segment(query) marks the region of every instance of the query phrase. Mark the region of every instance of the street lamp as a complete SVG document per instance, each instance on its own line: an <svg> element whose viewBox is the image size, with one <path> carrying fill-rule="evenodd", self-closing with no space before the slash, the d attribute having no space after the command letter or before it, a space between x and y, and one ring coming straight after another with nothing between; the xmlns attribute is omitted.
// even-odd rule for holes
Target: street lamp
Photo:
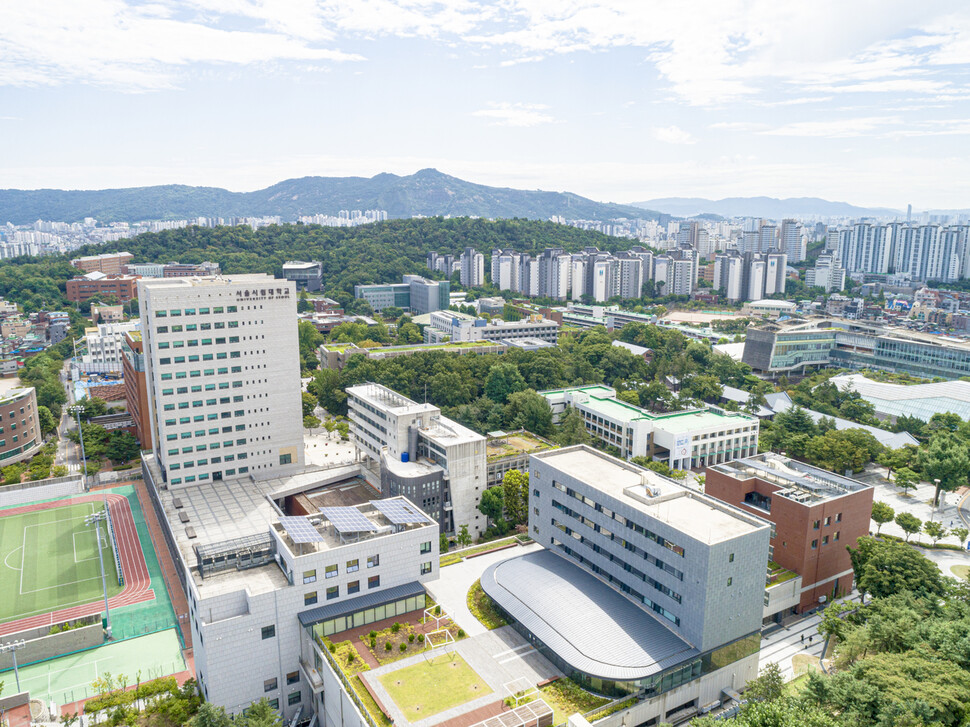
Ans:
<svg viewBox="0 0 970 727"><path fill-rule="evenodd" d="M103 559L103 553L100 539L101 523L107 515L107 510L102 510L86 516L85 520L85 524L89 526L93 524L96 530L96 546L98 551L104 599L105 613L105 630L108 639L111 640L111 629L106 582Z"/></svg>
<svg viewBox="0 0 970 727"><path fill-rule="evenodd" d="M935 488L934 492L935 498L937 493L939 491L941 480L940 478L935 478L934 481ZM941 503L935 499L934 502L934 508L942 511Z"/></svg>
<svg viewBox="0 0 970 727"><path fill-rule="evenodd" d="M69 413L76 415L82 456L83 478L84 489L87 490L87 479L86 458L83 439L83 431L81 425L80 414L86 410L82 405L74 405L69 408Z"/></svg>
<svg viewBox="0 0 970 727"><path fill-rule="evenodd" d="M10 651L13 662L13 668L15 672L15 676L18 692L20 692L19 673L17 662L16 652L18 649L25 648L26 644L25 640L22 639L18 641L9 642L5 644L0 644L0 654Z"/></svg>

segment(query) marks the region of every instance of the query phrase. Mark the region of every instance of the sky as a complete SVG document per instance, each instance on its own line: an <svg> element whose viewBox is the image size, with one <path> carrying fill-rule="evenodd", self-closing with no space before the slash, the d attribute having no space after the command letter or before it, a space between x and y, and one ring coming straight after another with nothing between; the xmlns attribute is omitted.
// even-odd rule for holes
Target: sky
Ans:
<svg viewBox="0 0 970 727"><path fill-rule="evenodd" d="M597 200L625 203L669 196L815 196L862 205L922 209L970 208L970 3L927 0L781 0L220 0L12 0L0 3L0 188L106 188L176 183L251 191L291 177L409 174L426 167L488 185L575 192Z"/></svg>

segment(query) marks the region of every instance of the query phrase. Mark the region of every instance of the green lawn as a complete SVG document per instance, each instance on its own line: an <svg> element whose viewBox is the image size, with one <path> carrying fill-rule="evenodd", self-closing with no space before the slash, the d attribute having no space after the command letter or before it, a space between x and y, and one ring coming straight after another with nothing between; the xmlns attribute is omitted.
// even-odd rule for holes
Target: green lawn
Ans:
<svg viewBox="0 0 970 727"><path fill-rule="evenodd" d="M434 658L433 662L429 660L380 676L381 683L409 722L415 722L493 692L482 679L458 654L446 654Z"/></svg>
<svg viewBox="0 0 970 727"><path fill-rule="evenodd" d="M961 579L970 579L970 566L964 565L955 565L951 567L951 571L956 578Z"/></svg>
<svg viewBox="0 0 970 727"><path fill-rule="evenodd" d="M15 515L0 515L0 600L0 622L18 619L87 603L100 599L103 594L95 529L84 524L85 516L102 509L101 503L82 503ZM113 550L108 543L106 531L102 525L101 541L109 598L122 590L117 582Z"/></svg>
<svg viewBox="0 0 970 727"><path fill-rule="evenodd" d="M553 724L558 725L565 723L568 717L576 713L583 714L609 703L610 699L594 694L583 689L570 679L563 677L545 686L540 689L540 697L554 710L554 720Z"/></svg>

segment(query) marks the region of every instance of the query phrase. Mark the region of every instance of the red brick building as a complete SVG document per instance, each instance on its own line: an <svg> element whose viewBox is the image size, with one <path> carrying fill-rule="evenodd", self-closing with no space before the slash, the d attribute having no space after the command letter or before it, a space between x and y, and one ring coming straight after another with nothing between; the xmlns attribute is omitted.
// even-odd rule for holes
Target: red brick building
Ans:
<svg viewBox="0 0 970 727"><path fill-rule="evenodd" d="M705 490L707 494L768 520L775 525L771 542L771 559L780 566L801 576L800 597L796 612L808 610L837 596L852 591L853 573L847 546L854 547L858 538L869 533L874 489L864 483L772 453L762 454L709 467L706 471Z"/></svg>
<svg viewBox="0 0 970 727"><path fill-rule="evenodd" d="M95 296L115 296L120 303L126 303L131 300L137 298L137 276L107 276L98 272L94 272L87 275L68 280L66 284L66 292L68 300L72 302L83 302Z"/></svg>
<svg viewBox="0 0 970 727"><path fill-rule="evenodd" d="M125 334L123 345L123 356L122 363L125 394L128 410L134 421L134 433L143 449L152 449L148 399L148 391L146 381L144 349L141 331L130 331Z"/></svg>

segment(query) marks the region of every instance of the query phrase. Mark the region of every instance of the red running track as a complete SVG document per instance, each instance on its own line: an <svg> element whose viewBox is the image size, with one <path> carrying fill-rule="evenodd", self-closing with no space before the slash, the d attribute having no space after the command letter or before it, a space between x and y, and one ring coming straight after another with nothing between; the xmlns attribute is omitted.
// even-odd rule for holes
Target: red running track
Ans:
<svg viewBox="0 0 970 727"><path fill-rule="evenodd" d="M0 511L0 517L55 508L65 505L107 500L118 546L125 583L122 592L109 599L109 609L153 600L155 595L150 583L150 577L128 499L122 495L107 493L99 493L46 503L36 504ZM100 613L103 607L102 599L98 599L91 603L0 624L0 636L39 626L48 626L68 620Z"/></svg>

